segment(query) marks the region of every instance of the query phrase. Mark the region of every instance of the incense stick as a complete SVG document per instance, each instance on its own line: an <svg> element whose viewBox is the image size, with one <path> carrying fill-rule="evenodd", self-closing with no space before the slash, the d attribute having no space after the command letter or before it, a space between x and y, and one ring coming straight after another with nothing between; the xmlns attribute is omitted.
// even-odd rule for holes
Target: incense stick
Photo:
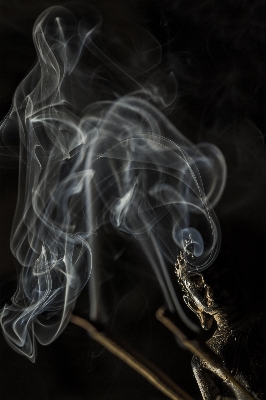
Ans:
<svg viewBox="0 0 266 400"><path fill-rule="evenodd" d="M176 384L164 373L141 355L140 355L134 350L129 352L116 343L114 340L107 337L105 333L99 332L93 324L83 318L76 316L72 314L69 321L85 329L92 339L104 346L107 350L123 361L142 376L154 386L169 398L173 400L194 400L185 391Z"/></svg>

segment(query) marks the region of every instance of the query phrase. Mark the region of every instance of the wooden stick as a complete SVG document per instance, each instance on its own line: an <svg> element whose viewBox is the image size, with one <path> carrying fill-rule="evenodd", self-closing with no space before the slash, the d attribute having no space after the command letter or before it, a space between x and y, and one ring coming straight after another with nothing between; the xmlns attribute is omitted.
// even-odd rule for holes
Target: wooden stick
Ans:
<svg viewBox="0 0 266 400"><path fill-rule="evenodd" d="M109 338L103 333L98 331L95 326L85 319L72 314L69 321L85 329L92 339L103 345L106 349L119 358L141 375L159 390L169 398L173 400L193 400L184 390L177 385L165 374L142 356L138 355L135 351L130 353L117 344L114 340ZM138 360L142 358L142 361Z"/></svg>
<svg viewBox="0 0 266 400"><path fill-rule="evenodd" d="M156 312L156 318L166 327L179 339L183 346L193 354L199 357L218 371L219 375L222 379L230 381L232 385L240 391L244 395L246 400L254 400L250 393L248 393L246 389L223 367L220 359L209 347L206 352L200 348L196 341L189 340L186 336L170 319L165 316L165 308L163 307Z"/></svg>

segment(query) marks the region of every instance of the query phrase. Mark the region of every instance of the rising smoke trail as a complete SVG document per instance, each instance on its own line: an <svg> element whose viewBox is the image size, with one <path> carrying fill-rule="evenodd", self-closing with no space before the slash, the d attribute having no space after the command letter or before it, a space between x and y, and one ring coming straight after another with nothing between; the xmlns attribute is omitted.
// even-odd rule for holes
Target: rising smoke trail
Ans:
<svg viewBox="0 0 266 400"><path fill-rule="evenodd" d="M219 224L212 208L219 200L225 184L226 168L222 153L214 145L206 143L192 145L165 116L174 104L176 93L176 81L170 70L163 76L160 71L161 50L157 41L146 30L134 36L129 26L123 37L109 37L110 51L101 28L101 17L95 9L88 7L78 14L63 7L51 7L39 16L32 32L38 59L35 65L16 90L11 110L1 124L1 139L5 145L1 151L1 157L18 157L20 162L19 193L11 240L12 252L19 264L17 289L10 304L6 304L1 312L1 325L5 338L14 349L34 361L36 356L35 338L42 344L49 344L60 334L68 322L69 311L73 310L77 297L88 281L93 269L94 239L99 227L110 222L115 229L135 238L153 268L170 310L177 310L191 328L195 328L182 311L174 292L168 272L169 263L174 264L177 252L185 250L190 267L202 271L212 264L220 248L220 235ZM13 133L19 136L19 150L9 145ZM95 283L92 279L90 290L91 303L96 302Z"/></svg>

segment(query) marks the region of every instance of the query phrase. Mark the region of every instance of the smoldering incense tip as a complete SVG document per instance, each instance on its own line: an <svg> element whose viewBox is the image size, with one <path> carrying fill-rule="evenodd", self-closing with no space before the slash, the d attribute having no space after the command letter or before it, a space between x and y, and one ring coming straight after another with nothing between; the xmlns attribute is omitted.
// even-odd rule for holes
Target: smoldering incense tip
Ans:
<svg viewBox="0 0 266 400"><path fill-rule="evenodd" d="M92 339L103 345L106 349L119 358L141 375L154 386L169 398L173 400L194 400L184 390L177 385L165 374L141 355L139 355L135 350L127 351L119 345L112 339L106 336L103 332L99 332L95 326L88 321L80 317L71 314L70 321L86 330Z"/></svg>

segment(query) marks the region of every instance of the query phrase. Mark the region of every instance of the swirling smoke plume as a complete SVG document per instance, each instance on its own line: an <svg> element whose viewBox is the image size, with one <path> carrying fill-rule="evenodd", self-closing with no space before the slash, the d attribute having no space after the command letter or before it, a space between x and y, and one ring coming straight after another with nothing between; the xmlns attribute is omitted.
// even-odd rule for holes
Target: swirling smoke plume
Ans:
<svg viewBox="0 0 266 400"><path fill-rule="evenodd" d="M135 239L153 269L170 310L181 312L168 272L180 250L186 250L187 260L191 269L204 270L213 263L219 250L221 237L213 207L218 201L224 189L226 174L225 158L217 147L209 143L192 144L166 117L174 107L178 92L178 85L170 68L160 66L162 50L156 39L142 28L133 29L129 24L107 35L102 28L101 15L94 9L83 5L82 11L78 12L62 7L52 7L41 14L35 23L33 37L38 60L15 92L11 109L1 125L1 158L11 162L19 158L19 192L11 239L11 250L19 266L17 289L10 304L6 304L0 314L2 330L7 341L16 350L34 361L36 356L36 339L43 345L51 343L62 331L68 322L68 314L74 307L77 297L89 280L94 268L94 242L98 228L108 223L116 230ZM96 287L90 283L90 293L92 308L96 297ZM182 318L190 324L189 320L181 313ZM13 137L19 137L17 146Z"/></svg>

